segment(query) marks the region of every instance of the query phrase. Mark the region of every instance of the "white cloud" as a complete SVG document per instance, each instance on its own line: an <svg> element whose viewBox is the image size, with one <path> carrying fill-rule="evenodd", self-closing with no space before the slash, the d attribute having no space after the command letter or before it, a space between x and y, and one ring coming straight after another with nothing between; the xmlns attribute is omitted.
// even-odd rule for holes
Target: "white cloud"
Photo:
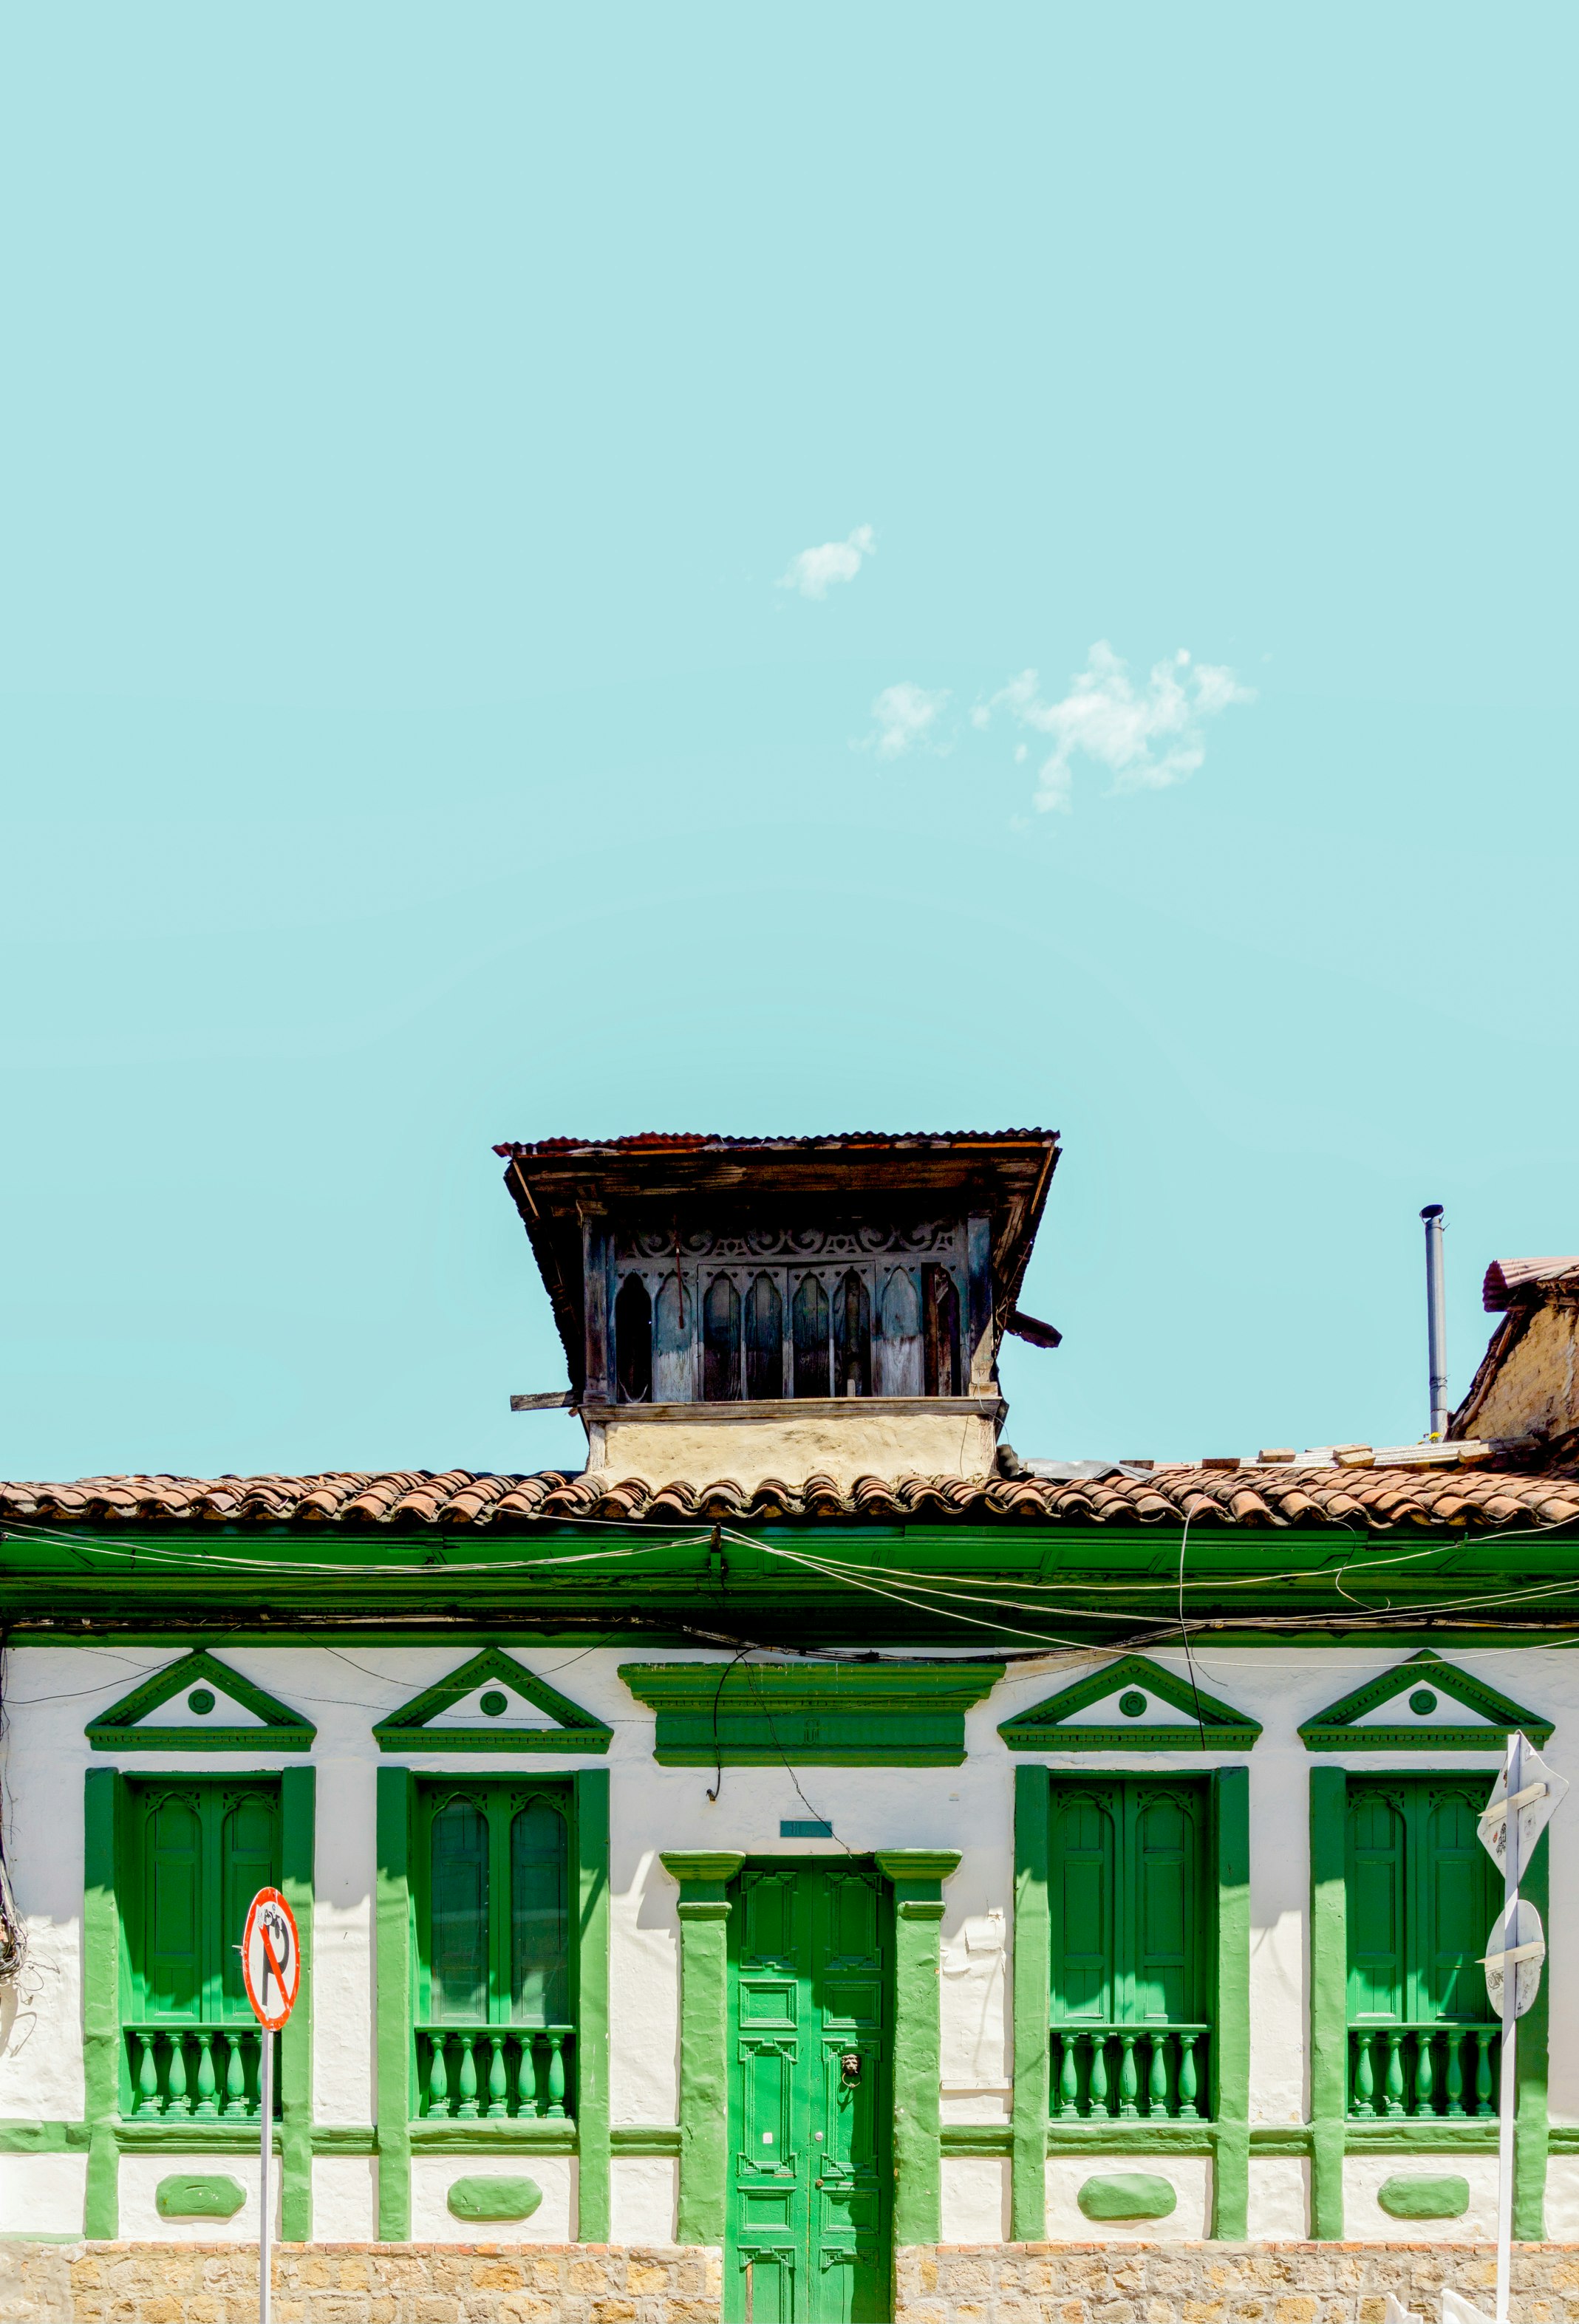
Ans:
<svg viewBox="0 0 1579 2324"><path fill-rule="evenodd" d="M1085 669L1073 678L1067 693L1056 702L1044 699L1036 670L1026 669L972 714L974 724L984 728L998 710L1053 742L1054 747L1039 769L1035 804L1040 810L1069 809L1075 757L1083 756L1109 770L1114 793L1165 788L1187 779L1205 761L1204 720L1255 697L1225 666L1193 663L1187 650L1154 666L1143 687L1131 683L1127 666L1103 641L1091 647Z"/></svg>
<svg viewBox="0 0 1579 2324"><path fill-rule="evenodd" d="M872 704L872 715L878 730L873 740L878 757L888 760L898 759L913 747L937 748L933 739L935 726L950 696L947 690L929 691L908 680L885 687Z"/></svg>
<svg viewBox="0 0 1579 2324"><path fill-rule="evenodd" d="M777 586L795 590L808 599L822 599L832 584L851 582L857 575L864 558L875 554L875 533L871 524L863 524L843 542L828 542L796 554Z"/></svg>

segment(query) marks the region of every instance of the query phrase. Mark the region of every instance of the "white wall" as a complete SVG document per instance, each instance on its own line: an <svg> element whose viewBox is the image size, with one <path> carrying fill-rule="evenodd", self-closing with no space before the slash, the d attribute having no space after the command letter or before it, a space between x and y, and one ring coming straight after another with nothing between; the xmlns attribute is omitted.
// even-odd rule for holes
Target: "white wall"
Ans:
<svg viewBox="0 0 1579 2324"><path fill-rule="evenodd" d="M1071 1683L1087 1665L1019 1665L966 1719L967 1760L956 1768L725 1768L716 1803L713 1770L660 1768L651 1757L655 1716L633 1702L615 1675L632 1650L527 1647L509 1651L612 1727L612 2110L616 2124L673 2123L677 2108L678 1891L658 1860L660 1849L704 1848L817 1857L830 1844L780 1840L780 1818L826 1816L853 1852L907 1845L959 1849L964 1861L945 1891L940 1989L945 2120L1000 2121L1009 2113L1013 1768L997 1724ZM140 1775L301 1765L281 1755L93 1754L83 1726L175 1655L174 1650L114 1646L17 1647L6 1658L8 1730L2 1764L7 1853L31 1946L21 1987L0 2004L0 2119L78 2120L83 2113L80 1976L83 1775L90 1766L119 1765ZM314 1944L315 2112L324 2124L366 2125L374 2114L372 1917L377 1750L371 1726L466 1659L476 1648L356 1646L341 1653L321 1646L224 1646L219 1657L315 1721L318 1831ZM1260 1720L1265 1730L1251 1755L1251 2121L1294 2125L1307 2116L1307 1782L1315 1759L1297 1740L1299 1721L1404 1658L1399 1650L1276 1646L1196 1653L1199 1684ZM1552 2120L1579 2123L1579 1794L1552 1827ZM1555 1721L1552 1764L1579 1778L1579 1659L1556 1648L1465 1650L1451 1659ZM672 2197L672 2163L623 2157L615 2170L615 2202L650 2236ZM1285 2233L1303 2194L1302 2165L1264 2157L1251 2172L1257 2233ZM1197 1753L1044 1753L1034 1758L1053 1768L1196 1771L1218 1760ZM315 2178L328 2217L362 2219L370 2174L353 2158L321 2158ZM951 2157L944 2186L950 2217L987 2217L1001 2174ZM518 1766L507 1748L499 1755L402 1754L408 1765L436 1774ZM1417 1755L1360 1753L1329 1762L1367 1772L1430 1764ZM0 2156L0 2219L26 2176ZM583 1757L533 1754L530 1765L546 1774L589 1765ZM1448 1763L1492 1772L1495 1748ZM1164 1650L1155 1659L1183 1674L1183 1655ZM427 2158L457 2176L458 2159Z"/></svg>

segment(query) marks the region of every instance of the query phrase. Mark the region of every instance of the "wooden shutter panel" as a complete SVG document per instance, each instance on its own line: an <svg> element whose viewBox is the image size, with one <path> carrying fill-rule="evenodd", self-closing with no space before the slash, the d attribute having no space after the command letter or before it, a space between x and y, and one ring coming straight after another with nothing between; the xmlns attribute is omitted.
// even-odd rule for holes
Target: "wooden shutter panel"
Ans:
<svg viewBox="0 0 1579 2324"><path fill-rule="evenodd" d="M1348 1940L1348 2011L1351 2021L1399 2022L1406 2017L1405 1968L1405 1819L1399 1803L1379 1787L1362 1787L1351 1780L1347 1834Z"/></svg>
<svg viewBox="0 0 1579 2324"><path fill-rule="evenodd" d="M552 2024L568 2023L570 2006L568 1895L568 1833L565 1817L549 1802L540 1799L530 1802L514 1815L511 1828L511 2019L515 2024Z"/></svg>
<svg viewBox="0 0 1579 2324"><path fill-rule="evenodd" d="M808 1273L801 1277L792 1298L793 1393L796 1397L826 1397L829 1393L829 1312L826 1293L818 1277Z"/></svg>
<svg viewBox="0 0 1579 2324"><path fill-rule="evenodd" d="M145 1808L143 1977L144 2014L152 2018L197 2020L201 2016L203 1978L202 1909L203 1854L201 1821L198 1804L191 1795L167 1794L152 1797Z"/></svg>
<svg viewBox="0 0 1579 2324"><path fill-rule="evenodd" d="M245 1993L238 1948L250 1903L260 1888L279 1884L277 1802L271 1793L227 1791L220 1795L217 1878L208 1882L218 1914L218 1925L211 1933L209 1957L224 2016L252 2018Z"/></svg>
<svg viewBox="0 0 1579 2324"><path fill-rule="evenodd" d="M1067 1793L1054 1787L1051 1851L1053 2015L1060 2022L1110 2023L1113 2015L1116 1862L1114 1816L1109 1802L1092 1793Z"/></svg>
<svg viewBox="0 0 1579 2324"><path fill-rule="evenodd" d="M1131 1962L1132 1991L1123 2016L1138 2024L1190 2022L1196 2017L1199 1870L1198 1829L1193 1801L1175 1788L1132 1786L1133 1821L1131 1889L1134 1900Z"/></svg>
<svg viewBox="0 0 1579 2324"><path fill-rule="evenodd" d="M1416 1987L1411 2013L1422 2021L1447 2018L1480 2020L1490 2015L1481 1957L1499 1904L1491 1860L1480 1843L1476 1828L1482 1779L1473 1793L1454 1785L1432 1786L1422 1798L1418 1844L1422 1847L1423 1925L1414 1963Z"/></svg>
<svg viewBox="0 0 1579 2324"><path fill-rule="evenodd" d="M431 2015L436 2022L485 2023L488 2015L488 1872L489 1834L486 1816L471 1800L452 1797L433 1817L431 1830Z"/></svg>

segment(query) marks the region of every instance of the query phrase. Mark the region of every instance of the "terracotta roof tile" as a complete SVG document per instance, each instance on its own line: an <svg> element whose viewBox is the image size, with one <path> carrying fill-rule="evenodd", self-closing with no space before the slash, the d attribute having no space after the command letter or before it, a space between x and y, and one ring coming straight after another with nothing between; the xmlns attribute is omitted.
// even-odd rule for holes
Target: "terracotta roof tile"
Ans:
<svg viewBox="0 0 1579 2324"><path fill-rule="evenodd" d="M1076 1526L1225 1526L1392 1529L1410 1526L1488 1531L1523 1526L1579 1526L1579 1463L1546 1466L1510 1456L1450 1470L1242 1467L1234 1472L1181 1464L1067 1481L1030 1477L860 1477L847 1489L825 1473L797 1483L771 1478L748 1490L734 1480L651 1481L601 1473L356 1472L196 1479L123 1476L0 1484L0 1523L118 1527L200 1523L248 1526L512 1528L568 1519L679 1526L706 1522L761 1523L790 1518L877 1524L973 1522Z"/></svg>

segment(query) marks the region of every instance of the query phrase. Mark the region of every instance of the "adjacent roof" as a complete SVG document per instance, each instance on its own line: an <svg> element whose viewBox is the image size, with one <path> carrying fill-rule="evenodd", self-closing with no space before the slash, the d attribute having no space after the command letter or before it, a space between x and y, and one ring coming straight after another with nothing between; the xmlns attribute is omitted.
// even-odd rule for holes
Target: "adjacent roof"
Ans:
<svg viewBox="0 0 1579 2324"><path fill-rule="evenodd" d="M648 1132L601 1141L564 1138L495 1146L551 1300L577 1395L584 1385L585 1341L582 1305L582 1228L586 1215L658 1212L681 1232L694 1222L714 1224L765 1204L827 1215L879 1203L887 1210L983 1212L992 1219L993 1294L998 1333L1007 1327L1059 1152L1057 1134L1039 1128L982 1132L853 1132L796 1138L741 1139L711 1133Z"/></svg>
<svg viewBox="0 0 1579 2324"><path fill-rule="evenodd" d="M1381 1530L1407 1526L1484 1531L1579 1525L1579 1462L1536 1469L1511 1457L1455 1468L1392 1469L1162 1466L1075 1480L938 1477L860 1478L847 1489L824 1476L793 1486L767 1481L748 1493L729 1480L698 1485L552 1471L526 1475L421 1471L193 1479L114 1476L60 1483L0 1483L0 1528L5 1522L115 1528L195 1524L347 1527L397 1526L512 1530L568 1520L683 1526L701 1520L747 1524L840 1519L872 1525L952 1522L1128 1526L1224 1526Z"/></svg>
<svg viewBox="0 0 1579 2324"><path fill-rule="evenodd" d="M1579 1256L1494 1259L1488 1268L1482 1284L1482 1305L1488 1313L1501 1313L1521 1305L1538 1305L1548 1298L1579 1296Z"/></svg>

